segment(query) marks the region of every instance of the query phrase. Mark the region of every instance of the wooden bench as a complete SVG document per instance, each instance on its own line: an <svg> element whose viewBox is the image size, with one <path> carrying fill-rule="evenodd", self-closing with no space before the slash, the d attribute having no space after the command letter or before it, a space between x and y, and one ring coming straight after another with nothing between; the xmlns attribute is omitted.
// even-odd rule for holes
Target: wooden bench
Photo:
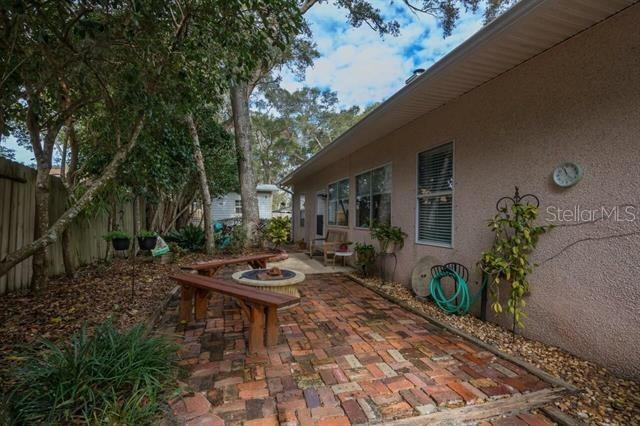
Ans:
<svg viewBox="0 0 640 426"><path fill-rule="evenodd" d="M212 291L235 298L250 323L248 349L250 353L258 352L264 349L266 339L266 346L273 346L277 344L278 330L278 324L277 309L295 304L300 300L292 296L264 291L225 281L200 275L187 273L169 275L182 286L182 297L179 309L179 316L181 320L189 320L191 316L192 304L189 298L185 299L186 289L194 289L208 293ZM195 309L196 318L205 318L207 305L200 305L196 304ZM207 303L209 298L204 298Z"/></svg>
<svg viewBox="0 0 640 426"><path fill-rule="evenodd" d="M332 247L340 243L347 242L347 232L342 230L328 229L325 238L314 238L311 242L309 246L309 256L313 257L314 250L316 246L322 246L322 251L326 258L326 250L328 247Z"/></svg>
<svg viewBox="0 0 640 426"><path fill-rule="evenodd" d="M206 262L202 262L189 265L182 267L182 269L192 271L204 276L213 277L217 271L226 266L236 265L246 263L253 269L266 268L266 264L268 259L278 256L278 253L262 253L254 255L225 259L218 259ZM207 309L210 292L205 289L199 289L189 286L182 286L181 303L181 314L180 321L187 321L191 320L191 313L195 297L195 319L200 320L204 319Z"/></svg>
<svg viewBox="0 0 640 426"><path fill-rule="evenodd" d="M280 253L264 253L228 259L218 259L206 262L197 263L185 266L182 268L196 271L202 275L213 276L220 269L226 266L236 265L246 263L250 265L254 269L266 268L267 261L270 259L280 255Z"/></svg>

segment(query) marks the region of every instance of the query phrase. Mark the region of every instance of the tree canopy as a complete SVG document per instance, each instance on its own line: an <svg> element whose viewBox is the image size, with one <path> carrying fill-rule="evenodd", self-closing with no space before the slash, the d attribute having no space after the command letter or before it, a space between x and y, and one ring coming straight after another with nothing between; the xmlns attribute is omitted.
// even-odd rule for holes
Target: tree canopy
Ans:
<svg viewBox="0 0 640 426"><path fill-rule="evenodd" d="M0 10L0 122L2 134L16 134L29 143L36 157L38 172L36 199L39 239L0 259L0 275L27 257L44 251L117 175L116 181L134 187L179 187L178 173L170 164L182 166L191 162L176 163L183 155L187 155L182 118L189 112L204 113L219 106L219 99L230 82L247 77L251 71L269 61L274 48L284 50L303 25L295 0L200 0L186 1L144 0L133 2L118 0L89 0L81 2L12 2ZM72 149L79 160L77 185L81 187L74 204L53 224L48 223L48 176L52 163L54 148L63 128L77 142ZM218 126L207 125L208 133L203 139L218 147L227 137ZM123 171L136 170L136 162L148 169L133 176ZM33 269L44 270L44 264L39 260Z"/></svg>
<svg viewBox="0 0 640 426"><path fill-rule="evenodd" d="M276 82L259 86L258 99L254 104L251 120L253 133L254 157L259 178L262 182L275 183L291 171L348 129L378 104L373 104L365 109L355 106L340 108L337 94L331 90L307 87L291 92L281 88Z"/></svg>
<svg viewBox="0 0 640 426"><path fill-rule="evenodd" d="M334 139L365 114L359 107L340 107L335 92L306 87L291 93L281 88L272 76L285 65L300 77L317 55L304 14L315 4L328 3L345 11L346 20L354 27L367 25L381 35L395 35L401 30L397 21L385 17L372 0L357 0L96 0L43 2L34 0L5 3L0 11L0 136L12 135L33 150L37 168L35 200L37 221L36 240L0 259L0 275L33 254L36 281L45 268L46 248L61 236L74 218L104 196L143 196L158 208L169 202L174 215L198 196L198 184L216 195L239 187L243 197L243 214L249 222L256 214L254 162L260 164L260 180L272 183ZM435 15L445 36L450 34L463 8L476 10L483 4L487 21L515 0L405 0L397 1L414 12ZM51 224L49 215L49 174L56 149L62 160L63 180L72 195L68 210ZM233 115L235 145L221 116L230 99ZM250 115L249 98L257 86L259 95ZM11 150L0 146L0 155L12 156ZM196 168L193 159L203 158Z"/></svg>

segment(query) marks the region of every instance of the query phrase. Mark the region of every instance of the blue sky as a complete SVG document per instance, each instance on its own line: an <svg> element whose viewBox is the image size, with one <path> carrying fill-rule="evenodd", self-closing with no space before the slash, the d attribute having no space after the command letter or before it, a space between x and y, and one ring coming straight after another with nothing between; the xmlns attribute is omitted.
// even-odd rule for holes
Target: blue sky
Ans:
<svg viewBox="0 0 640 426"><path fill-rule="evenodd" d="M463 12L452 35L444 39L436 21L432 16L412 13L400 2L391 3L387 1L373 0L374 5L381 9L385 17L395 19L400 23L400 33L397 37L389 36L381 37L366 25L356 28L351 27L347 22L345 10L336 8L331 2L316 4L306 15L320 56L307 71L303 81L298 81L286 68L282 73L282 86L289 90L294 90L306 85L330 89L337 92L341 108L356 105L364 107L372 103L385 100L403 86L405 81L415 68L427 68L482 27L482 11L475 14ZM1 143L15 151L17 161L27 164L33 163L33 152L18 146L12 138Z"/></svg>
<svg viewBox="0 0 640 426"><path fill-rule="evenodd" d="M366 25L354 29L346 22L346 11L337 8L330 2L315 5L306 15L320 56L307 71L304 81L297 81L293 75L285 70L282 74L284 88L294 90L304 85L328 88L337 92L342 106L358 105L363 106L386 99L402 87L415 68L427 68L482 27L483 20L481 11L475 14L462 12L461 17L452 35L444 39L435 18L427 15L411 13L400 1L393 5L380 1L373 1L386 17L399 21L401 29L399 35L381 37Z"/></svg>

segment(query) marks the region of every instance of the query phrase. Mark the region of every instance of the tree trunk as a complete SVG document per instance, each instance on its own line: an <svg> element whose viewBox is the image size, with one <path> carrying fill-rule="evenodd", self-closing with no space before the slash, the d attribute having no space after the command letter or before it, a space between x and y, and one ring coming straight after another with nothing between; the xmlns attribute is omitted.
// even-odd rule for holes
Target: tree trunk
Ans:
<svg viewBox="0 0 640 426"><path fill-rule="evenodd" d="M109 210L107 222L107 231L108 233L114 230L115 228L114 224L117 222L117 209L113 204L110 210ZM107 242L106 246L104 262L108 261L112 246L111 242Z"/></svg>
<svg viewBox="0 0 640 426"><path fill-rule="evenodd" d="M70 187L74 187L77 181L76 176L78 165L79 154L77 137L75 132L75 128L72 122L69 127L69 131L68 148L70 152L70 156L68 169L66 175L66 179Z"/></svg>
<svg viewBox="0 0 640 426"><path fill-rule="evenodd" d="M61 152L60 173L61 178L64 184L65 183L66 185L66 161L68 149L68 144L69 134L67 131L67 135L64 138L63 143L63 147Z"/></svg>
<svg viewBox="0 0 640 426"><path fill-rule="evenodd" d="M70 232L69 227L62 232L62 252L63 262L65 270L65 275L69 278L75 277L76 270L75 261L73 254Z"/></svg>
<svg viewBox="0 0 640 426"><path fill-rule="evenodd" d="M198 171L204 220L205 241L205 249L207 254L212 255L215 250L215 246L213 226L211 199L203 156L200 145L197 129L191 114L187 114L185 118L192 138L194 151L194 157Z"/></svg>
<svg viewBox="0 0 640 426"><path fill-rule="evenodd" d="M47 130L43 141L41 133L42 128L39 122L37 111L39 103L38 96L29 92L26 122L32 147L36 161L37 167L35 197L35 238L41 238L49 230L49 205L50 185L49 174L51 169L53 149L60 127L56 125L50 125ZM42 246L33 252L32 274L31 290L43 288L47 285L47 246ZM16 262L10 266L15 266Z"/></svg>
<svg viewBox="0 0 640 426"><path fill-rule="evenodd" d="M72 199L73 195L72 191L76 183L75 174L77 169L78 157L78 146L73 121L70 120L67 130L67 136L64 146L62 164L66 164L66 156L68 149L71 154L68 170L61 166L61 175L66 184L68 191L68 196ZM76 260L71 245L71 240L70 229L66 228L62 233L62 250L63 262L65 270L65 275L70 278L75 277L76 271Z"/></svg>
<svg viewBox="0 0 640 426"><path fill-rule="evenodd" d="M179 218L183 217L186 211L189 207L195 200L195 195L194 193L190 200L183 206L181 210L177 210L181 204L176 203L176 207L175 208L176 212L172 215L170 219L171 219L167 225L163 227L163 233L169 232L174 229L177 222Z"/></svg>
<svg viewBox="0 0 640 426"><path fill-rule="evenodd" d="M249 90L247 83L242 82L231 87L231 103L234 121L235 137L239 174L242 212L242 222L245 229L247 240L246 244L250 244L255 241L256 235L256 230L259 220L258 200L256 190L256 182L252 162L252 150L250 134Z"/></svg>
<svg viewBox="0 0 640 426"><path fill-rule="evenodd" d="M49 198L50 193L49 182L49 177L50 167L43 161L38 161L35 196L36 206L35 212L36 216L35 221L36 225L35 230L36 239L42 236L49 230ZM40 289L44 288L47 284L48 279L47 274L47 257L48 251L46 246L34 253L32 266L33 272L31 286L32 290Z"/></svg>
<svg viewBox="0 0 640 426"><path fill-rule="evenodd" d="M119 166L123 163L131 149L134 147L144 123L144 113L141 113L137 119L127 144L123 145L115 154L111 161L103 171L101 175L90 184L87 189L79 199L57 219L55 223L41 236L34 241L7 255L0 261L0 276L4 275L17 264L57 241L61 234L69 225L72 221L93 199L97 192L105 186L115 175Z"/></svg>

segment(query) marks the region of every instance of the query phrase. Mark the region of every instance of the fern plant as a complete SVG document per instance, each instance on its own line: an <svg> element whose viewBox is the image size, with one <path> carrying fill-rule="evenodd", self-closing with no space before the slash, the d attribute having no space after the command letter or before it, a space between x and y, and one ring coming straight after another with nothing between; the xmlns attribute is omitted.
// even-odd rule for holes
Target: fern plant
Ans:
<svg viewBox="0 0 640 426"><path fill-rule="evenodd" d="M182 249L194 252L203 250L205 242L205 234L203 228L191 224L189 224L184 227L167 233L163 238L166 242L174 242Z"/></svg>
<svg viewBox="0 0 640 426"><path fill-rule="evenodd" d="M525 305L524 297L528 293L530 285L529 276L533 271L535 264L531 264L529 257L531 253L536 247L540 235L550 230L553 226L538 226L534 224L538 214L538 207L525 203L515 202L509 207L501 208L496 216L489 221L489 226L495 234L495 239L492 248L482 253L479 266L488 278L489 291L493 299L492 310L499 314L504 312L500 297L501 287L506 286L509 292L509 296L507 300L507 312L513 316L513 332L517 327L524 328L524 314L523 309Z"/></svg>

